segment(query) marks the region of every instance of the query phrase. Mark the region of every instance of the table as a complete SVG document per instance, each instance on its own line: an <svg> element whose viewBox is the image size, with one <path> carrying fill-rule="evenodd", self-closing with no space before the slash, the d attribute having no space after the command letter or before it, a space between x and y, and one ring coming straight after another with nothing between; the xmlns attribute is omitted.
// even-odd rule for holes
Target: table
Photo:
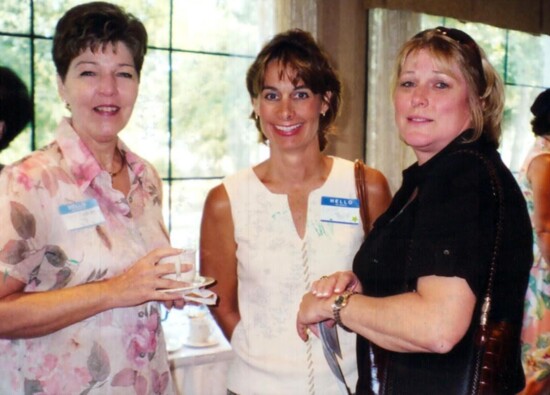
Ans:
<svg viewBox="0 0 550 395"><path fill-rule="evenodd" d="M177 395L215 395L226 394L226 380L229 363L233 356L233 352L229 343L208 310L205 306L187 306L182 310L171 309L167 319L162 322L163 327L169 352L169 361ZM189 326L187 314L193 310L202 309L208 316L211 322L212 338L216 344L211 346L200 348L185 346Z"/></svg>

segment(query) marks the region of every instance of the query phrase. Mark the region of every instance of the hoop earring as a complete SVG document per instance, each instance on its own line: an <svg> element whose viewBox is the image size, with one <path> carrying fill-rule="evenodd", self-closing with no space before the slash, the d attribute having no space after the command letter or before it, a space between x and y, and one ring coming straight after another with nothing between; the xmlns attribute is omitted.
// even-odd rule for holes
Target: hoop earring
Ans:
<svg viewBox="0 0 550 395"><path fill-rule="evenodd" d="M67 101L65 104L66 109L70 112L71 112L71 107L69 103Z"/></svg>

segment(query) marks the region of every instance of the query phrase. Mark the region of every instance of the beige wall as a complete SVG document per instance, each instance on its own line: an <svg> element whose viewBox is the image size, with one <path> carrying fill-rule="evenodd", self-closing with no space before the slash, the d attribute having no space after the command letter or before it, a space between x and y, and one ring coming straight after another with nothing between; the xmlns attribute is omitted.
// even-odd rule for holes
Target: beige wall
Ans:
<svg viewBox="0 0 550 395"><path fill-rule="evenodd" d="M343 84L343 102L341 114L337 121L338 135L331 138L327 153L350 159L363 158L364 152L365 118L366 45L367 29L367 11L360 0L319 0L318 5L318 17L317 34L319 42L328 53L339 74Z"/></svg>

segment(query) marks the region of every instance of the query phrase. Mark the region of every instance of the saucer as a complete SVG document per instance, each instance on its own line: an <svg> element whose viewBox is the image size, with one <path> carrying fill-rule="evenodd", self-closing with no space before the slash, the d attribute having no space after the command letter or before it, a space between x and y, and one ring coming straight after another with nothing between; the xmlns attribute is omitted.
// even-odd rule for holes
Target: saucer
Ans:
<svg viewBox="0 0 550 395"><path fill-rule="evenodd" d="M167 352L171 353L177 351L183 347L183 345L181 341L180 342L170 341L167 340L166 342L166 346Z"/></svg>
<svg viewBox="0 0 550 395"><path fill-rule="evenodd" d="M211 347L217 345L219 342L215 338L211 337L206 341L204 342L193 342L188 339L184 340L183 343L184 346L192 348L200 348Z"/></svg>
<svg viewBox="0 0 550 395"><path fill-rule="evenodd" d="M193 290L205 287L213 283L214 283L215 279L211 277L207 277L199 276L195 279L195 281L186 286L177 288L162 289L158 291L160 291L166 293L170 293L186 291Z"/></svg>

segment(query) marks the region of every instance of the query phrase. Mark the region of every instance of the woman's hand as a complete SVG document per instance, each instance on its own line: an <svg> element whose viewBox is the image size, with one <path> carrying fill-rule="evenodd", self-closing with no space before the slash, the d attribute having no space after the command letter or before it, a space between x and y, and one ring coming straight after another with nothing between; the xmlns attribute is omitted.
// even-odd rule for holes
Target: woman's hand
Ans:
<svg viewBox="0 0 550 395"><path fill-rule="evenodd" d="M312 332L317 336L319 336L317 324L324 321L331 320L333 321L332 316L332 299L326 298L320 298L311 292L304 295L301 301L297 317L296 327L298 334L303 341L307 341L308 337L308 330Z"/></svg>
<svg viewBox="0 0 550 395"><path fill-rule="evenodd" d="M324 276L312 283L311 289L311 293L319 298L328 298L335 294L339 294L347 290L354 291L362 294L362 286L356 275L351 271L345 271L343 272L337 272L329 276Z"/></svg>
<svg viewBox="0 0 550 395"><path fill-rule="evenodd" d="M303 296L297 316L297 328L298 334L305 342L308 337L308 329L317 336L319 336L317 324L328 320L327 325L335 325L334 321L332 317L332 305L334 296L348 290L362 293L362 286L356 275L351 271L344 271L342 272L336 272L329 276L324 276L312 283L311 291Z"/></svg>
<svg viewBox="0 0 550 395"><path fill-rule="evenodd" d="M184 304L182 294L161 292L161 289L177 288L181 286L181 282L162 277L168 274L172 274L176 272L175 263L157 264L162 258L179 254L181 250L169 247L159 248L153 250L135 263L127 270L123 273L106 281L113 297L117 299L114 303L119 307L138 305L152 300L165 301L167 307L177 306L182 308ZM191 270L190 265L184 264L181 268L182 271Z"/></svg>

